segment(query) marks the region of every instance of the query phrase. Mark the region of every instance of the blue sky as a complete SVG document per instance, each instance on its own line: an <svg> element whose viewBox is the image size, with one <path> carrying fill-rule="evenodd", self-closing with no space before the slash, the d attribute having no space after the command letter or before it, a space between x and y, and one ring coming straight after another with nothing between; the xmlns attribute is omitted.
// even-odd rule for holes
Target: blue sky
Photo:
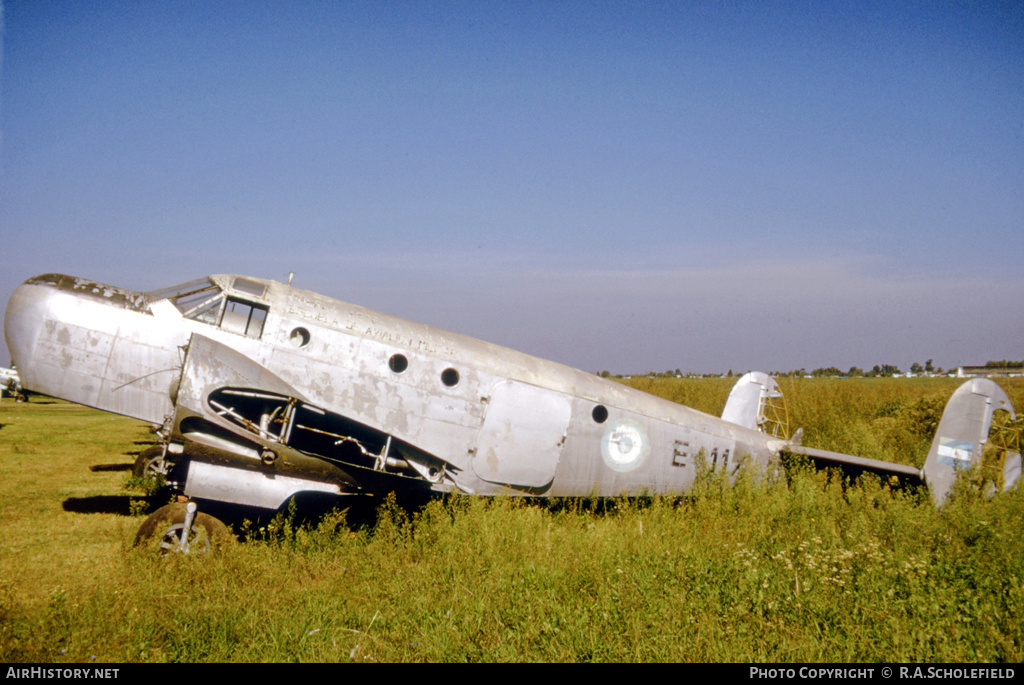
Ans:
<svg viewBox="0 0 1024 685"><path fill-rule="evenodd" d="M145 291L211 273L241 273L284 280L294 270L294 285L594 371L786 369L934 361L944 367L1024 356L1024 9L1020 2L793 2L127 2L4 0L0 100L0 302L32 274L58 271Z"/></svg>

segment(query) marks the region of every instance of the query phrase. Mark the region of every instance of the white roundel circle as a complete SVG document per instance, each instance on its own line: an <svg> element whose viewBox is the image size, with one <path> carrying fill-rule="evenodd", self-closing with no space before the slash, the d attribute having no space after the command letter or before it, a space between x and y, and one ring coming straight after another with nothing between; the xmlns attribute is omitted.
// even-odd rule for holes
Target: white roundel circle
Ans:
<svg viewBox="0 0 1024 685"><path fill-rule="evenodd" d="M629 419L619 419L607 429L602 439L601 446L602 455L606 464L615 471L624 472L631 471L640 466L650 451L650 443L642 426L636 422Z"/></svg>

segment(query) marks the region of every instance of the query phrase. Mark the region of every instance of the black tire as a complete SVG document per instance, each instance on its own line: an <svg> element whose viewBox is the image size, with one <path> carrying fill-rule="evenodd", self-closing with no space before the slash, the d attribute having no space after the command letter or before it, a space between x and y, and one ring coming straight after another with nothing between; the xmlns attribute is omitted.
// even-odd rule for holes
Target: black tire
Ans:
<svg viewBox="0 0 1024 685"><path fill-rule="evenodd" d="M133 476L138 479L163 478L165 474L158 471L163 457L164 449L162 445L157 445L148 448L139 454L133 466Z"/></svg>
<svg viewBox="0 0 1024 685"><path fill-rule="evenodd" d="M157 549L161 555L178 553L186 514L186 503L172 503L157 510L144 521L138 532L134 546L146 545ZM193 520L188 543L188 553L195 554L210 553L226 544L231 538L230 530L220 520L202 512L197 512Z"/></svg>

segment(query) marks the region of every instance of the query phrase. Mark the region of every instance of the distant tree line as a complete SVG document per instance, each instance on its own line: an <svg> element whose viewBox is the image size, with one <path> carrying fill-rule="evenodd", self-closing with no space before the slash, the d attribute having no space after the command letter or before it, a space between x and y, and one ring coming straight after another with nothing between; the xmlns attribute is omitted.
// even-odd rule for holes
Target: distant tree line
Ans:
<svg viewBox="0 0 1024 685"><path fill-rule="evenodd" d="M854 366L845 371L833 366L818 368L808 371L804 368L783 372L777 372L772 375L795 377L888 377L904 375L903 371L898 366L891 364L876 365L871 369L866 371L858 367ZM915 362L911 367L911 372L917 375L924 373L943 374L942 368L936 369L932 364L932 360L929 361L923 366Z"/></svg>
<svg viewBox="0 0 1024 685"><path fill-rule="evenodd" d="M810 371L803 368L786 371L773 371L770 375L784 377L884 377L902 376L906 374L897 366L892 364L879 364L866 371L853 365L846 372L834 366L817 368ZM683 372L679 368L662 372L649 371L643 374L632 374L638 377L664 378L681 377L730 377L742 375L742 373L735 374L731 368L726 374L716 373L707 373ZM923 364L915 362L910 365L910 373L916 376L925 375L944 375L948 373L941 367L936 367L933 363L933 359L928 359ZM986 368L1024 368L1024 361L990 361L985 364ZM613 374L606 370L596 373L603 378L615 377L630 376L626 374Z"/></svg>

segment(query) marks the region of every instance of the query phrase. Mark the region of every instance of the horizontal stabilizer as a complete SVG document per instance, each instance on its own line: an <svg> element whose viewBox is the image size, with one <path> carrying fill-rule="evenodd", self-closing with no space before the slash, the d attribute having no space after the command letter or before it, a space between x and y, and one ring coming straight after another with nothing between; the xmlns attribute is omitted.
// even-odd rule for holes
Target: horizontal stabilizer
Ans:
<svg viewBox="0 0 1024 685"><path fill-rule="evenodd" d="M791 444L783 450L788 453L806 456L818 463L826 466L831 464L852 467L880 474L894 475L903 478L923 480L923 473L921 469L911 466L839 453Z"/></svg>

